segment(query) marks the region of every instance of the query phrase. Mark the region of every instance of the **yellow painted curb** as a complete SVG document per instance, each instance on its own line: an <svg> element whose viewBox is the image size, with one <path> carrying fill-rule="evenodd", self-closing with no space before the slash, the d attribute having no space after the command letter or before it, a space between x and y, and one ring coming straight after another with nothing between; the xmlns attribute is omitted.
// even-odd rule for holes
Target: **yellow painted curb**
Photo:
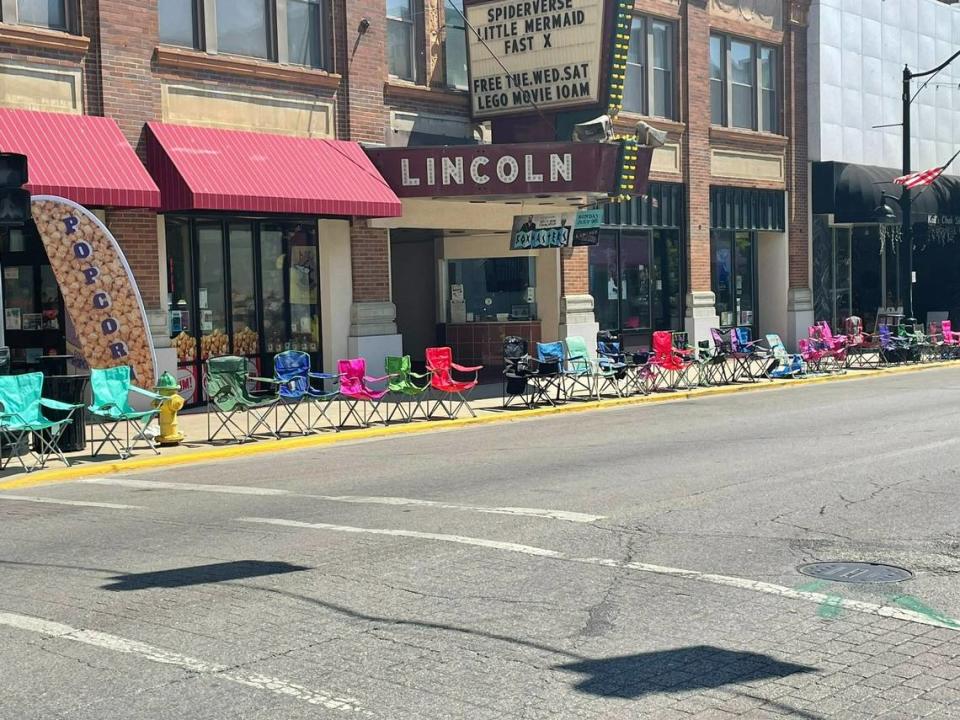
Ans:
<svg viewBox="0 0 960 720"><path fill-rule="evenodd" d="M121 461L94 463L25 475L0 482L0 491L26 488L95 476L260 455L308 447L319 447L354 441L426 433L456 428L524 420L553 415L695 399L705 397L766 390L796 388L808 385L924 371L959 366L951 362L938 362L921 365L856 371L838 375L826 375L795 380L763 381L751 384L730 385L632 397L580 402L465 418L353 430L347 432L298 437L205 449L176 455L144 457Z"/></svg>

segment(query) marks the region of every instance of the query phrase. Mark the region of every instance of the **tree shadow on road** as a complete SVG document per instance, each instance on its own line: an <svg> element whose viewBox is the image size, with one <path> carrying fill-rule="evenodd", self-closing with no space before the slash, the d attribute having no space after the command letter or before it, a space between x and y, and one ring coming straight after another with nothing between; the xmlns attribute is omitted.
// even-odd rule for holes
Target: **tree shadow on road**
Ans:
<svg viewBox="0 0 960 720"><path fill-rule="evenodd" d="M781 678L796 674L815 672L815 668L777 660L769 656L751 652L729 650L717 647L701 645L615 657L586 660L556 666L554 668L588 675L574 686L580 692L596 696L635 699L648 694L708 689L768 679Z"/></svg>
<svg viewBox="0 0 960 720"><path fill-rule="evenodd" d="M156 588L175 588L196 585L217 583L248 578L305 571L312 568L283 562L245 560L171 569L160 571L119 575L110 579L115 581L100 588L111 591L129 591Z"/></svg>

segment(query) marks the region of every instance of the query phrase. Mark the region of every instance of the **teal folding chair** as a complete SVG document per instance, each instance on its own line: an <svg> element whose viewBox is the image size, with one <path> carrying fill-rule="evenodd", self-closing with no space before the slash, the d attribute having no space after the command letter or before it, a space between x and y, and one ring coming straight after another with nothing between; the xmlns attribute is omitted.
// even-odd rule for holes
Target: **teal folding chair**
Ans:
<svg viewBox="0 0 960 720"><path fill-rule="evenodd" d="M163 402L167 400L164 396L139 388L131 383L131 368L126 365L112 368L91 370L90 382L92 393L92 403L87 409L90 414L98 419L104 435L100 442L93 451L92 455L97 456L108 442L122 459L129 458L137 441L142 439L157 455L161 454L154 441L146 432L149 425L159 412L159 406L146 410L136 410L129 404L129 395L133 393L152 401ZM116 433L121 422L125 428L125 434L122 440ZM95 445L97 440L92 439L90 444ZM131 425L135 431L131 438Z"/></svg>
<svg viewBox="0 0 960 720"><path fill-rule="evenodd" d="M50 456L55 455L69 468L69 463L58 446L59 438L72 420L72 414L83 405L64 403L42 397L43 373L36 372L22 375L0 376L0 448L4 438L12 438L8 444L12 445L10 457L0 460L0 469L5 469L15 455L26 473L42 468ZM42 408L64 412L68 417L55 421L49 420L42 413ZM26 443L28 451L34 461L29 467L18 450ZM35 439L32 447L28 443L30 434Z"/></svg>

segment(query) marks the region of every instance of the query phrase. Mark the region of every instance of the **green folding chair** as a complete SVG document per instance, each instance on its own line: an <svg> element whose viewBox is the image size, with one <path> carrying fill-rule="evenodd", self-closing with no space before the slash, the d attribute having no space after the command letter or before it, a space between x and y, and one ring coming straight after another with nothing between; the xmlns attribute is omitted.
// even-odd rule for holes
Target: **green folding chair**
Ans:
<svg viewBox="0 0 960 720"><path fill-rule="evenodd" d="M422 403L430 386L430 382L416 383L432 377L430 373L417 373L412 371L412 365L410 355L400 357L390 356L385 357L385 370L389 378L387 387L393 401L392 406L386 418L388 424L397 413L404 421L411 421L416 413L422 410Z"/></svg>
<svg viewBox="0 0 960 720"><path fill-rule="evenodd" d="M208 359L205 365L204 389L208 399L207 412L208 440L213 441L222 432L228 433L231 439L241 443L255 439L260 434L279 439L279 434L275 427L271 427L270 418L279 401L278 387L282 382L276 379L259 377L249 374L246 359L238 356L221 356ZM251 381L271 386L272 390L260 393L253 393L247 384ZM244 413L246 420L246 429L238 423L236 417L238 413ZM211 419L214 415L218 424L212 431Z"/></svg>
<svg viewBox="0 0 960 720"><path fill-rule="evenodd" d="M146 410L136 410L129 403L130 392L153 401L162 402L168 400L163 396L132 385L131 369L128 365L104 369L91 369L90 383L92 392L92 403L86 410L96 418L105 435L93 451L92 455L97 456L108 442L122 459L130 457L137 440L143 440L157 455L161 454L153 439L146 432L149 425L159 412L159 406ZM123 440L116 434L120 423L124 423L125 433ZM96 445L96 440L91 438L91 445ZM131 438L131 425L135 431Z"/></svg>
<svg viewBox="0 0 960 720"><path fill-rule="evenodd" d="M588 347L584 338L580 336L570 336L565 339L567 352L564 368L564 375L568 383L567 395L572 398L577 388L585 390L589 398L599 397L597 386L598 381L596 365L590 356Z"/></svg>
<svg viewBox="0 0 960 720"><path fill-rule="evenodd" d="M17 457L25 472L42 468L50 456L55 455L69 468L69 463L58 446L58 441L65 429L72 421L72 414L83 405L64 403L42 397L43 373L36 372L22 375L0 376L0 449L5 438L9 438L8 444L12 445L10 456L4 459L0 458L0 469L6 469L13 457ZM45 408L68 413L66 418L56 421L52 421L43 416L41 408ZM18 450L25 445L34 462L28 467ZM29 443L30 434L35 438L32 447Z"/></svg>

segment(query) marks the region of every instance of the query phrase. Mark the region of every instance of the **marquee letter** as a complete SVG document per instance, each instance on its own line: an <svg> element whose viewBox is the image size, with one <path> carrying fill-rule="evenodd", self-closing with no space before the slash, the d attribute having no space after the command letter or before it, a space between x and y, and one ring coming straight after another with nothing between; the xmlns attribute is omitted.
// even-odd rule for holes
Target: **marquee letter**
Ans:
<svg viewBox="0 0 960 720"><path fill-rule="evenodd" d="M572 155L566 152L562 157L555 153L550 155L550 182L556 182L560 176L567 182L572 182Z"/></svg>
<svg viewBox="0 0 960 720"><path fill-rule="evenodd" d="M517 178L519 174L519 165L514 157L507 155L502 157L498 160L496 168L498 177L501 182L508 185L514 182Z"/></svg>
<svg viewBox="0 0 960 720"><path fill-rule="evenodd" d="M489 164L489 158L480 156L472 159L470 166L470 174L472 181L478 184L484 184L490 181L489 176L480 172L480 167Z"/></svg>
<svg viewBox="0 0 960 720"><path fill-rule="evenodd" d="M401 160L401 178L403 186L418 186L420 183L420 179L416 177L411 177L410 172L410 160L405 158Z"/></svg>

